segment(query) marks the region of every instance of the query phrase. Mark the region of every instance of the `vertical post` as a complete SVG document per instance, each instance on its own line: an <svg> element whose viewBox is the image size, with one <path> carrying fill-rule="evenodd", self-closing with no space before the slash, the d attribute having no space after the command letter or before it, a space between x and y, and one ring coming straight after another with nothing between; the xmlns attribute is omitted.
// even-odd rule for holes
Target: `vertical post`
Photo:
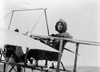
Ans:
<svg viewBox="0 0 100 72"><path fill-rule="evenodd" d="M46 22L47 27L48 35L50 35L49 30L47 18L46 10L47 8L44 9L44 10Z"/></svg>
<svg viewBox="0 0 100 72"><path fill-rule="evenodd" d="M27 61L27 54L29 50L29 48L26 48L26 53L25 58L24 65L26 65ZM24 72L25 72L25 67L24 68Z"/></svg>
<svg viewBox="0 0 100 72"><path fill-rule="evenodd" d="M59 51L60 51L58 57L57 69L56 72L61 72L59 71L60 65L62 54L62 48L63 40L61 38L60 42Z"/></svg>
<svg viewBox="0 0 100 72"><path fill-rule="evenodd" d="M27 61L27 54L29 50L29 48L26 48L26 51L25 60L24 64L26 65Z"/></svg>
<svg viewBox="0 0 100 72"><path fill-rule="evenodd" d="M3 72L6 72L6 63L4 61ZM5 60L6 61L8 60L6 59L4 51L2 49L2 54Z"/></svg>
<svg viewBox="0 0 100 72"><path fill-rule="evenodd" d="M0 63L2 60L2 48L0 48Z"/></svg>
<svg viewBox="0 0 100 72"><path fill-rule="evenodd" d="M3 72L6 72L6 63L4 63Z"/></svg>
<svg viewBox="0 0 100 72"><path fill-rule="evenodd" d="M75 55L74 66L73 72L76 72L77 63L78 53L79 43L76 43L76 50Z"/></svg>
<svg viewBox="0 0 100 72"><path fill-rule="evenodd" d="M9 23L8 30L10 29L12 19L14 12L13 10L12 13L11 18Z"/></svg>
<svg viewBox="0 0 100 72"><path fill-rule="evenodd" d="M48 61L49 60L45 60L45 65L47 68Z"/></svg>

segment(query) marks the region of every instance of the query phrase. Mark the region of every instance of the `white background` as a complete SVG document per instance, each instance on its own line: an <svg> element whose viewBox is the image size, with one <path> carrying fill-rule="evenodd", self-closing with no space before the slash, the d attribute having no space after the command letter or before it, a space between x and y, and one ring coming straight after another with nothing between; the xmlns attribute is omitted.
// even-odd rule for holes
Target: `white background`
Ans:
<svg viewBox="0 0 100 72"><path fill-rule="evenodd" d="M19 9L26 9L43 8L47 8L47 13L49 26L50 34L55 33L55 31L54 27L56 22L61 18L62 18L67 22L68 28L68 32L74 37L72 38L82 40L95 41L100 42L100 19L100 11L99 0L0 0L0 19L1 19L12 10ZM78 58L78 65L93 66L100 66L99 62L100 60L99 55L100 51L100 47L94 46L80 45L79 54L81 55ZM65 50L63 56L62 61L63 61L65 65L73 65L74 54L72 54L66 51ZM3 21L1 20L0 26L3 27L8 27L8 24L4 24L6 23L10 20L5 19L7 20ZM75 50L75 44L70 44L72 45L71 48L73 50Z"/></svg>

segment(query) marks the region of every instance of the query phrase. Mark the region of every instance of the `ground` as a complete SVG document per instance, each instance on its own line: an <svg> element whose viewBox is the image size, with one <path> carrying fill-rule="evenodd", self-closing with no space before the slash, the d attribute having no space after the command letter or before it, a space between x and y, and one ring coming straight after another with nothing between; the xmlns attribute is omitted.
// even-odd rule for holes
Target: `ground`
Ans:
<svg viewBox="0 0 100 72"><path fill-rule="evenodd" d="M77 68L77 72L100 72L100 67L92 66L78 66ZM66 66L66 69L71 71L72 72L73 70L73 66ZM0 72L3 72L3 64L0 64ZM32 72L32 70L27 68L26 70L25 68L26 72ZM56 72L56 70L49 69L49 72ZM7 69L11 68L10 66L7 66ZM36 72L41 72L39 71L33 71ZM11 71L14 72L14 71L15 70ZM60 71L63 72L65 71ZM9 70L5 70L7 71Z"/></svg>

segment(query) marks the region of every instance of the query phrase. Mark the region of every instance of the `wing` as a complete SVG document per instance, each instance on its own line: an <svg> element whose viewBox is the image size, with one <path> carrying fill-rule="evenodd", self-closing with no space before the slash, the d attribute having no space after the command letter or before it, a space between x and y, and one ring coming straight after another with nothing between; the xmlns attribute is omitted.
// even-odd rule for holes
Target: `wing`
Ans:
<svg viewBox="0 0 100 72"><path fill-rule="evenodd" d="M35 49L45 50L49 51L58 52L57 50L53 49L50 47L44 44L29 37L16 32L4 29L3 31L1 28L0 33L0 39L1 39L0 43L4 44L2 45L9 44L18 46L22 46L25 53L25 48L27 47Z"/></svg>

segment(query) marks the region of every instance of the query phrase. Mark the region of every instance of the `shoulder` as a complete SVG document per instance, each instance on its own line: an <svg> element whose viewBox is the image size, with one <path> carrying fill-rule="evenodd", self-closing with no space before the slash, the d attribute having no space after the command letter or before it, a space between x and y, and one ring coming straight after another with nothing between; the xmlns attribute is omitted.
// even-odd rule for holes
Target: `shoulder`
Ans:
<svg viewBox="0 0 100 72"><path fill-rule="evenodd" d="M72 39L73 38L71 34L67 32L65 32L61 35L64 37Z"/></svg>
<svg viewBox="0 0 100 72"><path fill-rule="evenodd" d="M65 32L61 34L64 36L71 35L69 34L71 33Z"/></svg>
<svg viewBox="0 0 100 72"><path fill-rule="evenodd" d="M51 36L58 37L63 37L72 39L73 38L71 34L67 32L63 32L65 33L56 34L52 34Z"/></svg>

